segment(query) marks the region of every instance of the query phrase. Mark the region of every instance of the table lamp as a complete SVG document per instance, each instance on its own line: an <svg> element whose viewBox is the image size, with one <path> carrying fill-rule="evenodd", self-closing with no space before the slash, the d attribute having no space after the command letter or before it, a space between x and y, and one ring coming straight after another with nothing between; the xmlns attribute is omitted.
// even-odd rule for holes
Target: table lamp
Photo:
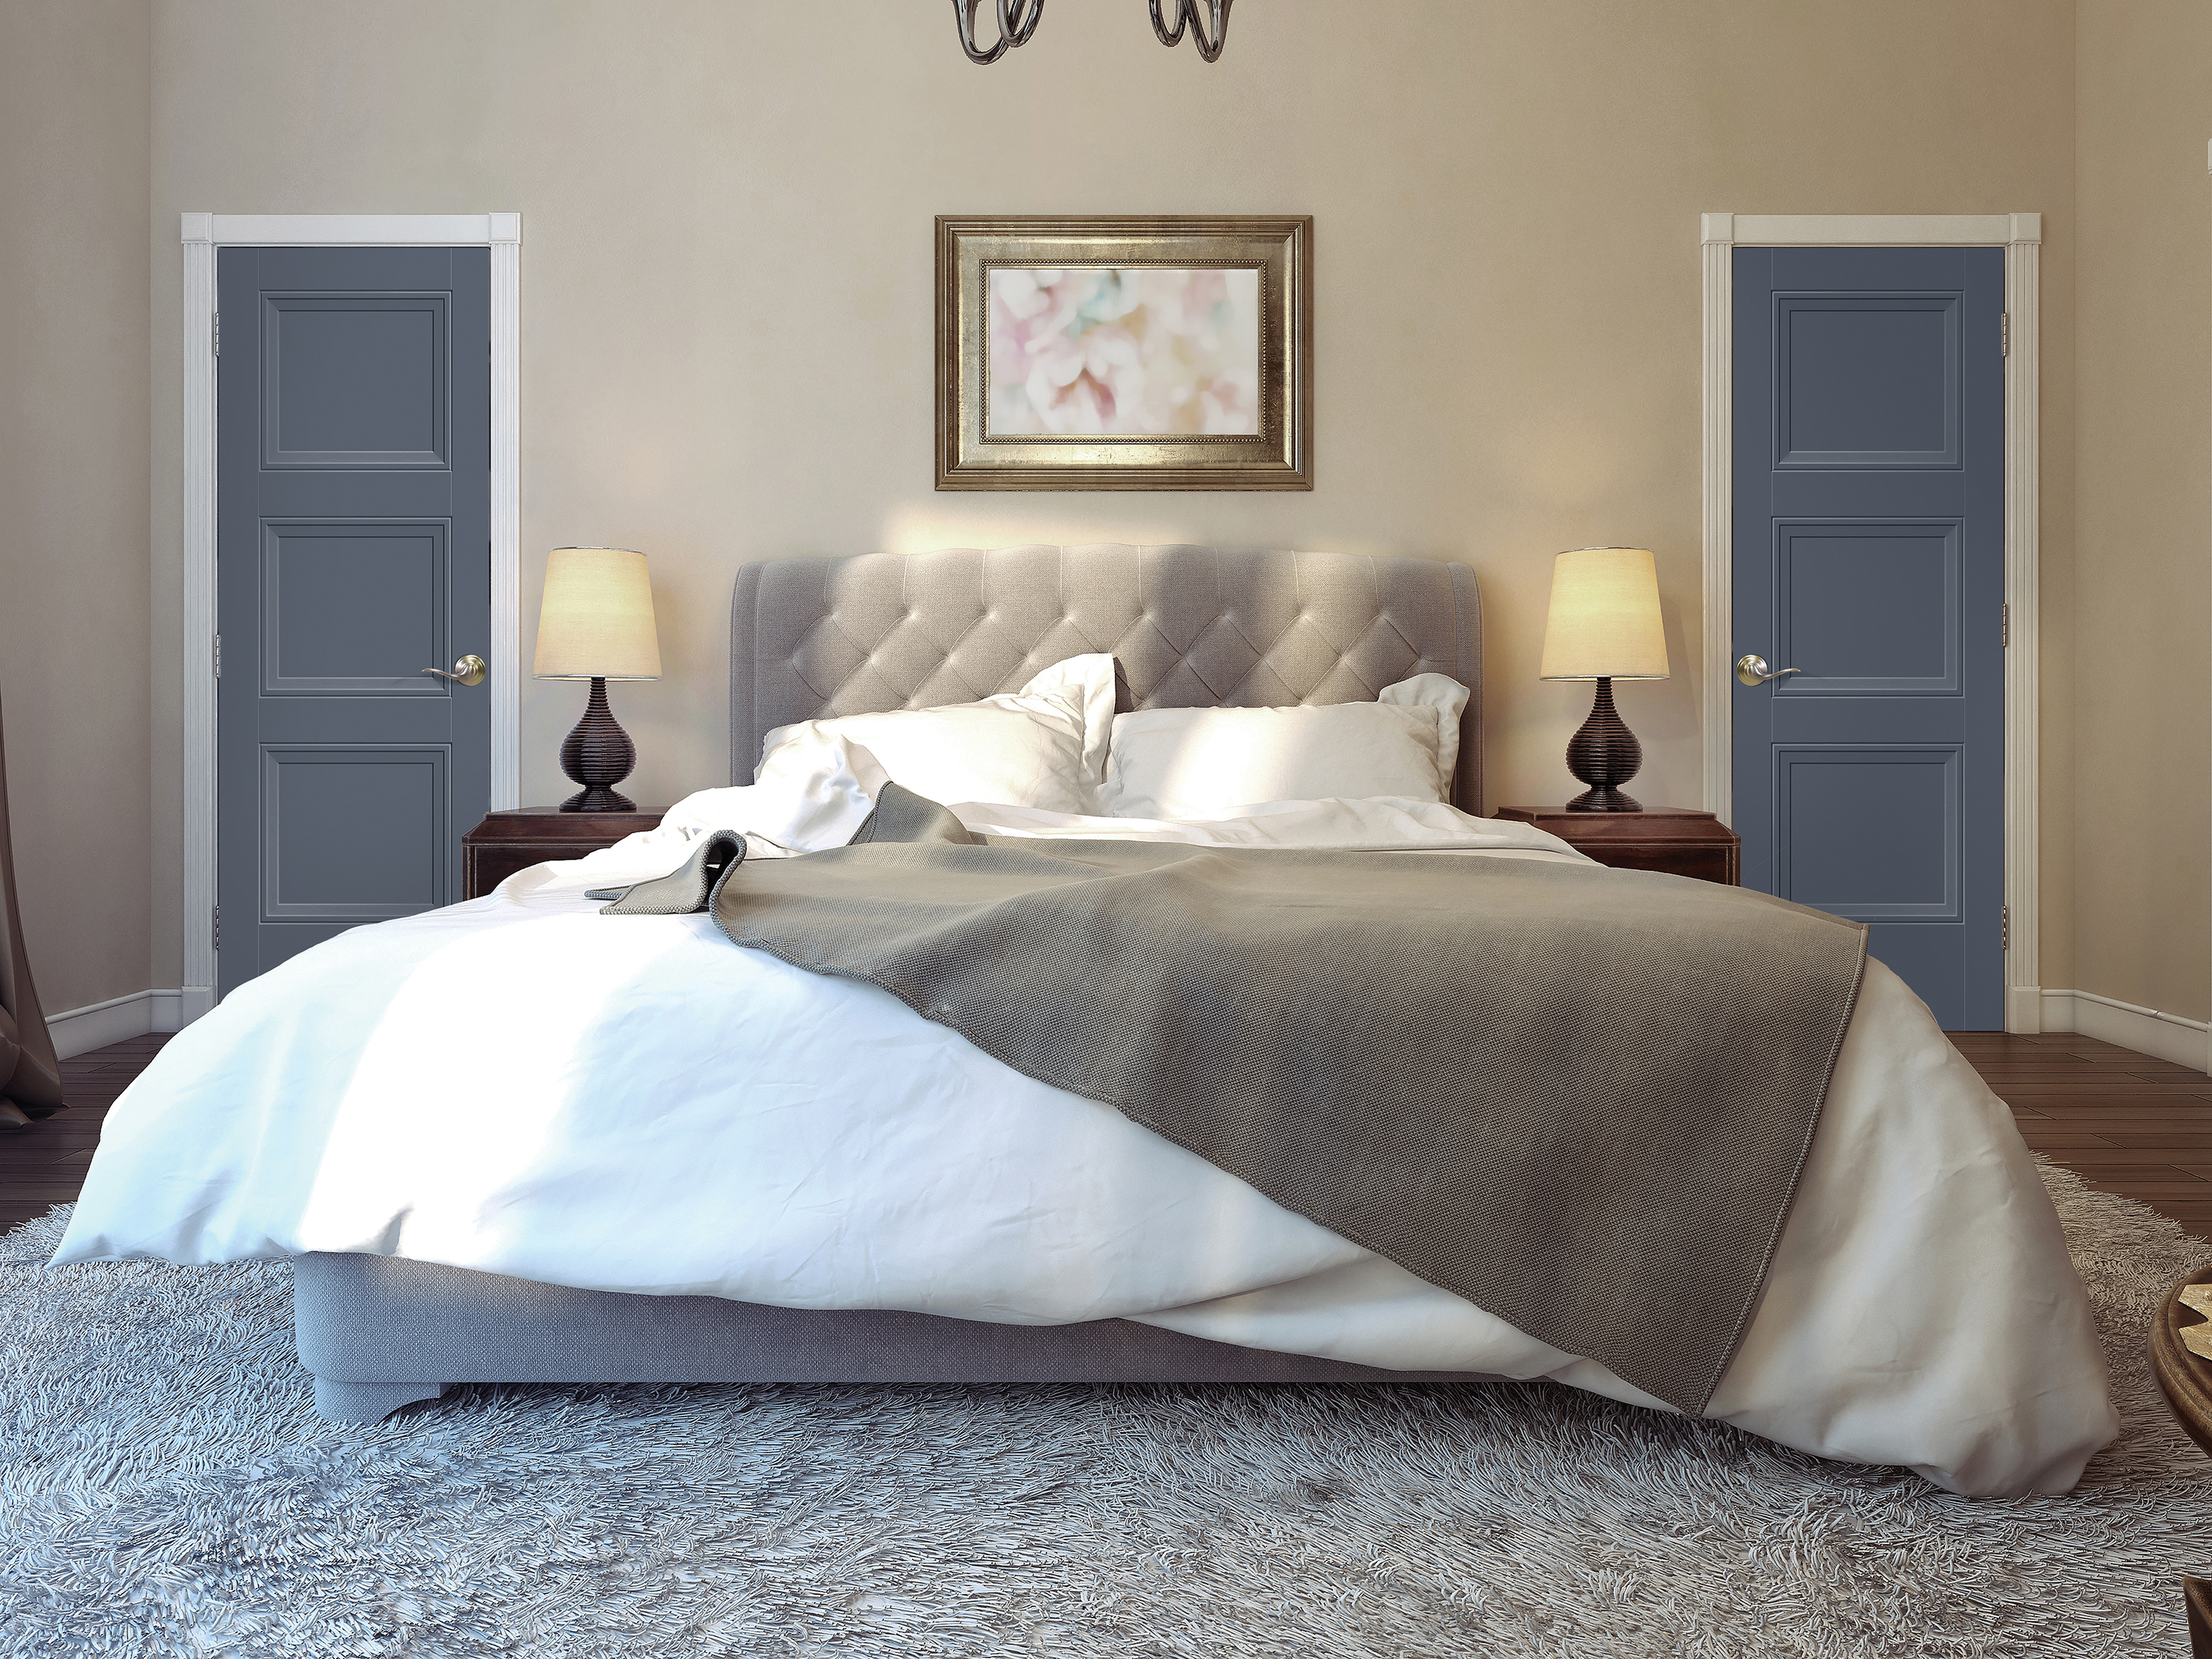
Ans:
<svg viewBox="0 0 2212 1659"><path fill-rule="evenodd" d="M633 743L611 714L605 690L607 679L658 679L661 672L646 556L635 550L567 546L549 555L533 671L539 679L585 678L591 682L586 711L561 746L561 763L566 775L582 787L559 808L565 812L634 812L635 804L611 788L631 772L636 757Z"/></svg>
<svg viewBox="0 0 2212 1659"><path fill-rule="evenodd" d="M1615 678L1664 679L1670 677L1653 554L1644 549L1606 547L1565 550L1556 556L1540 678L1549 680L1595 679L1596 690L1590 714L1566 748L1568 769L1589 789L1565 805L1571 811L1640 811L1642 805L1619 788L1641 768L1641 746L1613 707L1611 682Z"/></svg>

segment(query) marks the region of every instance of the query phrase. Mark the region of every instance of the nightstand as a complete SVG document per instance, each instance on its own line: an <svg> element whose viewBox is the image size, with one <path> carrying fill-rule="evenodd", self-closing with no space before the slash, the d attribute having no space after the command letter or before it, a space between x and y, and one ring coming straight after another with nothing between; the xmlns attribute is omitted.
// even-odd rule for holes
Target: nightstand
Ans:
<svg viewBox="0 0 2212 1659"><path fill-rule="evenodd" d="M646 812L562 812L556 807L537 807L491 812L464 837L465 897L474 898L487 893L509 875L541 861L576 859L612 844L629 835L658 828L662 815Z"/></svg>
<svg viewBox="0 0 2212 1659"><path fill-rule="evenodd" d="M1606 866L1672 873L1725 884L1739 884L1740 838L1713 813L1698 811L1668 810L1627 812L1582 812L1503 807L1495 815L1500 818L1528 823L1559 837L1583 854Z"/></svg>

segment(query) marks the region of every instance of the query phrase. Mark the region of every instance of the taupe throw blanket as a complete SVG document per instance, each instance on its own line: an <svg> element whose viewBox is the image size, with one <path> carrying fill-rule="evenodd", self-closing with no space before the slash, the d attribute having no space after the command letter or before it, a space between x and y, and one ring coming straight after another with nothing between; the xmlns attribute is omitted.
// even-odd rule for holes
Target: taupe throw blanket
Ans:
<svg viewBox="0 0 2212 1659"><path fill-rule="evenodd" d="M1114 1107L1301 1213L1562 1350L1596 1358L1627 1381L1689 1412L1703 1411L1749 1319L1812 1137L1863 968L1864 927L1758 894L1674 877L1527 860L973 837L945 811L891 786L850 847L745 864L736 837L718 837L674 876L634 889L610 910L710 908L727 937L810 970L872 981L1024 1073Z"/></svg>

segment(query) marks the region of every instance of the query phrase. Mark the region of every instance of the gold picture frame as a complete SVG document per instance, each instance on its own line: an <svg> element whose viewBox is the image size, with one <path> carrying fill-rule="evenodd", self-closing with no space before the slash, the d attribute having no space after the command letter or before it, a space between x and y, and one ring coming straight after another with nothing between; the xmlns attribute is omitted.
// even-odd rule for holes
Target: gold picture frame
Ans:
<svg viewBox="0 0 2212 1659"><path fill-rule="evenodd" d="M939 216L936 221L936 488L940 490L1311 489L1312 221L1310 216Z"/></svg>

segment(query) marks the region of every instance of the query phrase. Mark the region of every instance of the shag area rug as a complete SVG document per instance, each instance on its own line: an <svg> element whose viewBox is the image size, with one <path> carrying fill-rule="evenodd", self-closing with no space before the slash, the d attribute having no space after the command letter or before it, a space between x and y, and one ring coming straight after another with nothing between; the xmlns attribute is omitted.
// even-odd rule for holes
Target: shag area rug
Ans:
<svg viewBox="0 0 2212 1659"><path fill-rule="evenodd" d="M1553 1384L1397 1388L722 1386L468 1389L367 1429L320 1421L293 1352L287 1267L45 1266L66 1209L0 1238L0 1653L268 1656L1558 1656L2179 1655L2187 1649L2177 1575L2212 1570L2212 1463L2173 1426L2142 1358L2143 1334L2161 1290L2209 1253L2152 1211L2045 1172L2097 1305L2125 1430L2068 1498L1970 1502L1902 1471L1823 1462L1717 1425L1624 1407Z"/></svg>

